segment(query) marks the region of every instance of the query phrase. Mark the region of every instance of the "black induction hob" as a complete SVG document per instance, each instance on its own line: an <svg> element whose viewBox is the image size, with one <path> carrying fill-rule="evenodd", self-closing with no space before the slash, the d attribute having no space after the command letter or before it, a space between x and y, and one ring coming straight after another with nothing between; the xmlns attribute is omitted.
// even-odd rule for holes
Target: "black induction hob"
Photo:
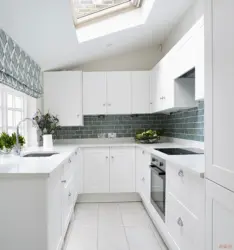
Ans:
<svg viewBox="0 0 234 250"><path fill-rule="evenodd" d="M195 148L185 148L187 149L181 148L155 148L155 150L156 150L169 155L189 155L200 154L204 154L204 153L201 149Z"/></svg>

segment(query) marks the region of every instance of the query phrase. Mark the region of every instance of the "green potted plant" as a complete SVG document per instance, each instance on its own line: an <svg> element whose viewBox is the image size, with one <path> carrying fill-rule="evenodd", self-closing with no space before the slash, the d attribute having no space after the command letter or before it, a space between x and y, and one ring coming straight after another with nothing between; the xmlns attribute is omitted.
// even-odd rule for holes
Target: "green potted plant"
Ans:
<svg viewBox="0 0 234 250"><path fill-rule="evenodd" d="M11 135L8 134L4 132L2 132L0 136L0 148L1 152L5 154L9 154L12 150L16 144L16 134L14 133ZM19 142L22 147L25 144L25 140L23 136L19 135Z"/></svg>
<svg viewBox="0 0 234 250"><path fill-rule="evenodd" d="M52 145L52 139L54 135L59 128L59 120L57 116L50 114L52 113L41 114L43 113L39 110L38 110L33 119L36 121L40 130L40 140L41 142L43 137L43 143L45 147L45 144L49 146L47 147L51 147Z"/></svg>

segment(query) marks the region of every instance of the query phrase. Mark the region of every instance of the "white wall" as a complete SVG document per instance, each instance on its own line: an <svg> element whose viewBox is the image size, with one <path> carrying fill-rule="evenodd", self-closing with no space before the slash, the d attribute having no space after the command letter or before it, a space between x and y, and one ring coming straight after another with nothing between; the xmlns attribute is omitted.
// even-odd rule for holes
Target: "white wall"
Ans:
<svg viewBox="0 0 234 250"><path fill-rule="evenodd" d="M181 18L177 26L173 29L168 37L165 41L163 45L163 55L164 55L169 52L169 51L182 37L196 22L203 14L204 16L204 0L196 0L194 4L195 5L192 5L190 9L188 9L184 15Z"/></svg>
<svg viewBox="0 0 234 250"><path fill-rule="evenodd" d="M140 49L136 51L130 53L126 53L121 55L110 57L90 62L82 65L80 65L73 69L74 70L91 71L119 71L124 70L122 71L133 70L147 70L152 69L153 66L158 62L161 57L161 53L159 51L159 47L157 46L153 46L155 47L151 47L144 49Z"/></svg>

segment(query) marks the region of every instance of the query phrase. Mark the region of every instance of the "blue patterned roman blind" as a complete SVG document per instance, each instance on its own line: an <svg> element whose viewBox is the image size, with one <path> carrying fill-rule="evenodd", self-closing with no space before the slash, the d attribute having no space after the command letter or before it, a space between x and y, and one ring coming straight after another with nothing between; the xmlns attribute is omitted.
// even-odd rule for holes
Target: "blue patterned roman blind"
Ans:
<svg viewBox="0 0 234 250"><path fill-rule="evenodd" d="M41 83L41 70L39 66L10 38L1 28L0 30L0 82L6 85L33 97L38 98L42 95L43 89Z"/></svg>

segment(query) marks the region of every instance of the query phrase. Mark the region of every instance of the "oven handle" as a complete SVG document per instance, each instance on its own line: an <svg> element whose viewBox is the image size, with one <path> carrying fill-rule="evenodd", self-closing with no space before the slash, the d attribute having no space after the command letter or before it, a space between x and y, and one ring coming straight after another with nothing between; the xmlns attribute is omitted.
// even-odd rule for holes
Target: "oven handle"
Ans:
<svg viewBox="0 0 234 250"><path fill-rule="evenodd" d="M160 169L154 165L151 164L150 166L151 170L157 173L157 175L162 176L164 176L166 174L165 171L164 171Z"/></svg>

